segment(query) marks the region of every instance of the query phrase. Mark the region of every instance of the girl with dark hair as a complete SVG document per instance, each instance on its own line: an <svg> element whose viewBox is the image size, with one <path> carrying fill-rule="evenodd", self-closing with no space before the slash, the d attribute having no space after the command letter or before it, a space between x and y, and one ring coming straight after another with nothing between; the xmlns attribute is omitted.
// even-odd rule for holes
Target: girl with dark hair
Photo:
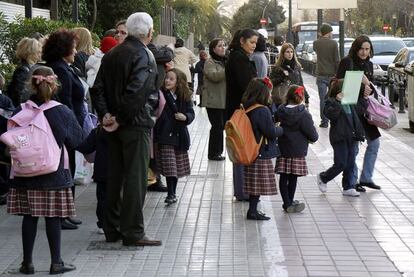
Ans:
<svg viewBox="0 0 414 277"><path fill-rule="evenodd" d="M327 183L342 173L342 178L343 196L357 197L361 194L355 190L355 184L353 181L353 171L356 158L356 151L358 142L364 140L364 130L357 114L357 109L363 109L359 107L364 102L359 102L358 105L342 105L341 101L343 97L342 89L343 83L343 78L333 83L328 94L329 98L325 101L324 112L325 116L330 120L331 124L329 132L330 143L333 149L334 163L329 169L317 175L317 181L320 191L324 193L327 191Z"/></svg>
<svg viewBox="0 0 414 277"><path fill-rule="evenodd" d="M302 75L301 76L302 67L297 58L295 49L292 44L288 43L284 43L281 48L280 53L277 60L274 68L270 74L270 77L274 85L277 86L284 82L288 82L292 85L296 85L304 87ZM309 96L305 87L305 105L308 106L309 102Z"/></svg>
<svg viewBox="0 0 414 277"><path fill-rule="evenodd" d="M224 40L220 38L216 38L210 42L209 47L210 58L205 62L204 69L204 76L203 97L202 106L206 107L209 120L211 124L208 149L208 160L222 161L226 158L222 155L224 146L223 143L223 133L225 121L226 89L225 63L226 59L225 54L226 49Z"/></svg>
<svg viewBox="0 0 414 277"><path fill-rule="evenodd" d="M225 67L226 83L226 114L227 118L230 118L236 109L240 107L242 97L250 81L257 76L257 71L254 62L249 59L250 55L254 52L259 35L255 30L249 29L244 29L236 32L229 46L230 53ZM240 201L249 199L247 195L243 192L243 184L244 180L243 175L243 166L234 164L233 167L233 174L234 196Z"/></svg>
<svg viewBox="0 0 414 277"><path fill-rule="evenodd" d="M10 179L10 190L7 203L7 210L9 214L23 215L22 231L23 251L23 261L19 271L24 274L34 274L34 268L32 256L37 231L38 217L44 217L46 224L46 232L52 260L49 274L59 274L76 269L73 265L63 263L61 256L61 218L71 217L75 215L73 196L70 187L74 186L70 171L64 167L64 157L63 150L61 161L57 171L49 174L31 177L15 177ZM63 104L49 109L44 112L46 118L49 123L56 141L60 148L74 149L82 140L82 131L73 113ZM57 77L50 67L40 66L35 69L30 77L31 88L34 93L29 99L39 106L50 101L58 90ZM19 105L16 115L22 110Z"/></svg>
<svg viewBox="0 0 414 277"><path fill-rule="evenodd" d="M247 213L247 219L258 220L269 220L270 218L263 213L257 210L257 205L259 201L260 195L273 195L277 194L277 190L274 169L271 159L277 157L280 153L276 143L276 138L282 135L283 129L274 125L270 109L267 107L270 103L272 86L270 79L266 78L263 79L255 78L250 81L241 101L245 110L256 104L262 105L249 112L248 116L251 122L256 141L258 143L262 142L259 152L258 158L250 165L244 167L244 192L249 195L249 209Z"/></svg>
<svg viewBox="0 0 414 277"><path fill-rule="evenodd" d="M338 69L336 76L338 78L344 78L346 70L357 71L363 71L364 75L359 96L360 100L364 101L364 96L372 94L374 91L372 83L373 79L373 64L370 60L374 54L374 50L369 37L362 35L355 39L347 56L341 60ZM358 169L356 163L354 165L354 171L352 181L356 186L356 190L360 192L364 192L367 190L363 187L380 190L380 186L375 184L373 181L373 173L380 145L380 138L381 134L376 126L369 124L364 115L365 110L360 110L358 114L366 135L367 142L367 146L364 157L363 165L358 184ZM356 156L358 153L358 143L356 146Z"/></svg>
<svg viewBox="0 0 414 277"><path fill-rule="evenodd" d="M84 88L79 78L70 66L70 65L74 63L76 53L77 37L75 33L64 29L62 29L51 34L48 38L43 48L43 58L46 62L46 65L52 68L57 76L61 85L56 95L57 100L65 105L71 110L72 110L80 126L83 126L84 120L87 114L87 110L84 104L85 93ZM77 225L82 223L79 219L73 218L69 218L62 222L62 229L78 229ZM72 176L74 176L76 166L75 161L75 150L69 152L69 159ZM72 190L75 199L75 188L73 185Z"/></svg>
<svg viewBox="0 0 414 277"><path fill-rule="evenodd" d="M254 52L250 57L250 61L251 59L255 64L257 71L257 77L262 78L266 77L267 76L268 64L268 60L265 54L265 52L267 49L266 44L266 40L263 35L260 34Z"/></svg>
<svg viewBox="0 0 414 277"><path fill-rule="evenodd" d="M309 142L316 142L318 138L318 134L314 125L311 114L307 110L303 104L304 98L304 87L295 85L291 85L287 93L287 103L279 106L277 113L277 119L283 129L283 134L278 140L278 144L280 148L281 154L276 163L275 172L280 174L279 184L279 188L283 201L283 208L287 213L300 212L305 208L305 204L294 200L297 183L297 178L308 174L306 158Z"/></svg>
<svg viewBox="0 0 414 277"><path fill-rule="evenodd" d="M177 202L176 194L176 190L178 179L185 176L190 175L190 166L188 152L190 144L190 138L187 126L194 120L195 115L191 99L191 92L187 84L187 80L185 74L177 69L171 69L166 74L161 90L166 101L166 104L154 128L154 143L157 143L158 147L156 158L160 174L165 176L167 181L168 194L164 202L169 205Z"/></svg>

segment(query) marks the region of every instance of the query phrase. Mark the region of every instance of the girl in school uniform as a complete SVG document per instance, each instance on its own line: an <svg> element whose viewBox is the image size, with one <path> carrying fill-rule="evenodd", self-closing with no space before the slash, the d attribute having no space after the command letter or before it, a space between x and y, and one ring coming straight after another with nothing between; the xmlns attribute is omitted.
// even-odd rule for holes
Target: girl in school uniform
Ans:
<svg viewBox="0 0 414 277"><path fill-rule="evenodd" d="M276 173L280 174L279 184L279 188L283 201L283 208L287 213L300 212L304 210L305 204L294 200L294 198L297 182L297 178L308 174L306 158L309 142L316 142L318 138L318 134L314 125L311 114L307 110L303 102L305 97L305 90L303 86L291 85L286 95L287 104L280 105L277 112L277 119L280 123L283 130L283 134L278 141L281 153L281 157L278 157L275 169Z"/></svg>
<svg viewBox="0 0 414 277"><path fill-rule="evenodd" d="M271 159L277 157L280 153L276 141L277 137L282 135L283 129L274 125L271 112L268 106L271 98L272 85L269 78L254 78L249 83L242 99L242 104L246 110L250 107L256 104L262 105L249 112L248 116L251 122L253 131L258 144L263 136L262 143L259 151L259 155L256 161L250 165L244 167L244 192L249 195L249 209L247 213L247 219L256 220L267 220L271 219L262 212L257 210L257 205L261 195L273 195L277 194L276 180Z"/></svg>
<svg viewBox="0 0 414 277"><path fill-rule="evenodd" d="M180 70L173 68L167 72L164 80L164 84L161 89L166 101L163 111L154 128L154 140L158 147L156 158L160 174L165 176L167 181L168 194L164 203L171 204L177 202L176 194L176 190L178 178L190 175L190 166L188 152L190 144L190 138L187 126L193 121L195 116L192 101L192 94L188 86L185 74Z"/></svg>

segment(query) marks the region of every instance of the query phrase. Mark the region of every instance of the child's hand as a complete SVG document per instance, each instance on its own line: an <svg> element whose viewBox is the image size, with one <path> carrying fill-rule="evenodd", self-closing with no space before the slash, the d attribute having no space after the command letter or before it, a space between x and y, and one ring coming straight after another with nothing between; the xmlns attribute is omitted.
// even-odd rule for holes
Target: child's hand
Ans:
<svg viewBox="0 0 414 277"><path fill-rule="evenodd" d="M365 98L367 99L370 94L371 94L373 90L372 89L369 85L365 85L364 94L364 98Z"/></svg>
<svg viewBox="0 0 414 277"><path fill-rule="evenodd" d="M344 95L342 92L338 93L336 96L336 100L341 101L343 99Z"/></svg>
<svg viewBox="0 0 414 277"><path fill-rule="evenodd" d="M181 121L186 121L187 117L182 113L175 113L175 119Z"/></svg>

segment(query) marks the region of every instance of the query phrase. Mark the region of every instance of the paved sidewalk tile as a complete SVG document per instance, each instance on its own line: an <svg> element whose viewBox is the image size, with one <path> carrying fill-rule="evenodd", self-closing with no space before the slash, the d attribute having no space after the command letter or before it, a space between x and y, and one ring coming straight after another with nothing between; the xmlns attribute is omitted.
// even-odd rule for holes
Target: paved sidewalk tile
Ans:
<svg viewBox="0 0 414 277"><path fill-rule="evenodd" d="M95 210L95 185L77 187L76 212L84 223L76 231L62 231L62 253L64 261L75 264L78 270L65 274L65 276L228 276L265 276L286 277L325 276L374 277L414 276L414 136L403 129L408 126L406 115L398 115L400 123L390 131L382 131L381 146L375 172L375 180L383 189L379 191L369 190L358 198L342 197L340 176L328 184L328 192L322 195L316 185L316 174L332 165L332 149L329 143L329 129L317 128L320 136L319 141L309 147L308 158L309 176L299 178L296 198L306 203L306 209L300 214L283 213L281 195L262 197L259 205L272 219L264 223L245 220L248 202L238 202L233 199L232 165L229 159L223 162L207 161L208 132L210 127L205 109L196 108L196 121L189 127L192 140L190 151L191 176L179 180L177 190L179 202L167 208L164 203L165 193L148 192L144 211L147 235L163 240L163 245L159 247L124 247L119 243L105 244L103 235L97 234ZM20 230L22 218L7 215L3 205L0 209L0 276L16 276L22 257ZM35 276L47 276L50 263L50 259L44 224L41 219L34 251ZM319 125L318 95L314 77L304 74L305 83L311 96L310 109L316 125ZM362 142L357 162L360 169L366 144Z"/></svg>

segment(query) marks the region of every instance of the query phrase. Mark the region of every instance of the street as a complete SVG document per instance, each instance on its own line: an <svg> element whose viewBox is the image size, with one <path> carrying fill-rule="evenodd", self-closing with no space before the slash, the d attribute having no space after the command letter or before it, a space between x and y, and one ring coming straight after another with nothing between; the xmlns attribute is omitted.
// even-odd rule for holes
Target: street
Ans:
<svg viewBox="0 0 414 277"><path fill-rule="evenodd" d="M325 195L320 192L316 183L316 174L330 166L333 161L332 149L329 143L329 129L317 128L320 136L319 141L309 147L307 159L309 175L298 179L297 199L305 201L306 209L300 214L287 214L282 209L282 201L280 195L262 197L259 206L272 219L265 222L245 220L248 202L238 202L233 199L232 164L228 159L224 162L209 161L207 157L208 135L210 126L205 108L195 107L196 119L189 127L192 143L190 150L191 176L179 180L177 190L178 202L170 207L164 207L165 194L157 192L148 192L144 211L147 235L162 240L163 245L159 247L125 247L120 243L105 243L103 235L97 234L95 210L96 206L95 184L77 187L76 209L78 217L84 222L77 231L62 230L62 256L65 262L76 264L78 270L65 274L65 276L191 276L271 276L280 277L331 276L414 277L414 134L408 132L407 114L398 114L399 124L390 131L382 131L381 145L374 176L375 182L383 188L379 191L369 190L356 198L342 196L340 176L328 184L328 191ZM0 206L0 276L16 276L22 259L21 230L21 217L7 215L5 206ZM45 231L44 220L40 220L33 260L37 276L47 276L50 264L50 257ZM310 94L310 110L316 126L319 125L319 101L314 77L303 73L305 84ZM357 165L361 166L366 144L361 144Z"/></svg>

